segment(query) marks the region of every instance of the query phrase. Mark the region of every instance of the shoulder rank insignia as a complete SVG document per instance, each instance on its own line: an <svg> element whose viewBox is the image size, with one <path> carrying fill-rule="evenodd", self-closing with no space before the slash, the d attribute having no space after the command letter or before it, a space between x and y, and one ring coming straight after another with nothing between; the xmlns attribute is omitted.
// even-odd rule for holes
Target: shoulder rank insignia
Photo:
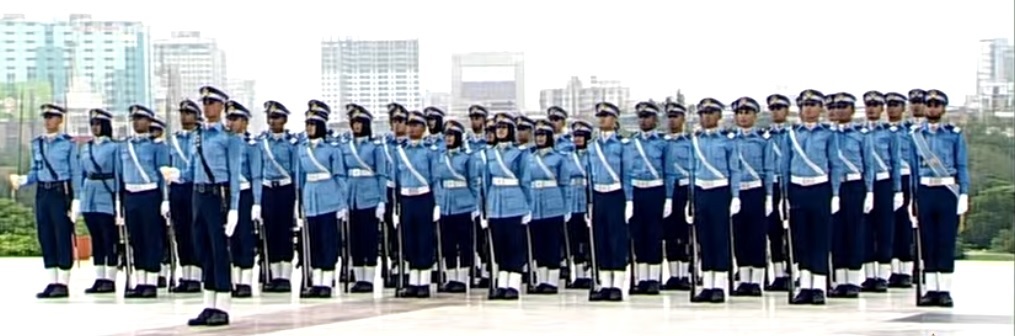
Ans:
<svg viewBox="0 0 1015 336"><path fill-rule="evenodd" d="M290 143L293 144L297 144L299 140L297 137L290 137L289 140Z"/></svg>
<svg viewBox="0 0 1015 336"><path fill-rule="evenodd" d="M951 130L955 133L960 133L961 131L961 129L957 126L956 126Z"/></svg>
<svg viewBox="0 0 1015 336"><path fill-rule="evenodd" d="M734 139L736 136L737 135L733 132L729 132L728 131L727 136L730 139Z"/></svg>
<svg viewBox="0 0 1015 336"><path fill-rule="evenodd" d="M430 145L429 149L433 151L437 151L438 150L438 146L434 145Z"/></svg>
<svg viewBox="0 0 1015 336"><path fill-rule="evenodd" d="M626 138L620 138L620 142L623 144L628 144L630 141L630 139Z"/></svg>
<svg viewBox="0 0 1015 336"><path fill-rule="evenodd" d="M894 125L893 125L889 127L889 130L893 132L896 132L898 129L898 127Z"/></svg>
<svg viewBox="0 0 1015 336"><path fill-rule="evenodd" d="M256 145L257 143L257 139L255 138L248 138L247 143L250 145Z"/></svg>
<svg viewBox="0 0 1015 336"><path fill-rule="evenodd" d="M162 143L164 140L161 138L154 138L153 141L155 143Z"/></svg>
<svg viewBox="0 0 1015 336"><path fill-rule="evenodd" d="M762 138L767 139L769 139L771 135L769 131L767 130L765 130L762 134Z"/></svg>
<svg viewBox="0 0 1015 336"><path fill-rule="evenodd" d="M666 136L665 134L663 138L666 140L671 140L674 138L671 135L667 134Z"/></svg>
<svg viewBox="0 0 1015 336"><path fill-rule="evenodd" d="M861 133L868 133L869 131L870 130L866 127L860 127L859 130Z"/></svg>
<svg viewBox="0 0 1015 336"><path fill-rule="evenodd" d="M382 140L380 139L375 139L371 142L376 145L380 145L382 144Z"/></svg>

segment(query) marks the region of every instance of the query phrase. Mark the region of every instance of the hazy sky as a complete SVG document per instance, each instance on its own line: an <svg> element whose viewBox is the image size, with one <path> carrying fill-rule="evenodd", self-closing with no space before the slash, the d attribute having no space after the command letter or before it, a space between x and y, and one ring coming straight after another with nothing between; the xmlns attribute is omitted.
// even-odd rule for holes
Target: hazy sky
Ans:
<svg viewBox="0 0 1015 336"><path fill-rule="evenodd" d="M197 30L218 40L227 53L229 77L256 80L258 100L277 99L290 106L302 106L306 100L319 97L320 40L330 37L349 37L363 39L420 39L422 89L449 93L451 54L486 51L515 51L525 53L527 110L537 110L539 89L562 88L572 75L617 79L631 88L631 99L663 98L681 88L691 102L710 95L727 103L744 94L760 99L774 91L791 95L810 87L826 92L849 91L858 96L868 89L905 92L914 87L943 89L959 105L966 95L974 93L979 39L1015 36L1015 2L1008 0L924 1L896 0L810 1L803 0L615 1L437 1L267 1L253 6L236 1L127 1L37 0L5 1L0 13L19 13L36 20L65 19L69 13L87 13L100 20L137 20L150 26L155 37L166 37L173 30Z"/></svg>

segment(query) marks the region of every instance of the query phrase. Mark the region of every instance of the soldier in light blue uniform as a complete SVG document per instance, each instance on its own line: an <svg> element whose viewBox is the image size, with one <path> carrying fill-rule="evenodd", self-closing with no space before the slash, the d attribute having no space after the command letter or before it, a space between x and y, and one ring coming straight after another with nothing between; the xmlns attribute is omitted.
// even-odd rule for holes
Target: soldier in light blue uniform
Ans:
<svg viewBox="0 0 1015 336"><path fill-rule="evenodd" d="M873 188L874 176L869 163L872 159L870 147L870 130L864 126L852 122L856 100L854 96L848 93L831 94L830 119L836 124L839 149L834 158L842 168L838 177L842 182L840 190L841 202L839 206L840 210L832 218L832 265L835 272L833 280L836 284L828 297L857 298L860 291L866 225L864 216L873 208Z"/></svg>
<svg viewBox="0 0 1015 336"><path fill-rule="evenodd" d="M663 222L663 238L668 268L670 276L661 288L665 290L690 290L689 262L691 257L689 251L688 208L690 177L690 165L692 157L691 142L690 137L684 131L687 110L683 105L676 103L666 103L665 108L668 119L668 125L669 133L663 137L667 146L663 171L668 184L673 186L667 198L670 200L670 215Z"/></svg>
<svg viewBox="0 0 1015 336"><path fill-rule="evenodd" d="M825 284L829 270L829 246L831 238L830 217L839 210L840 163L837 159L838 153L837 131L819 122L825 99L821 93L815 90L804 90L797 96L797 104L800 108L800 124L790 127L787 131L783 155L782 181L789 184L786 199L790 204L793 249L800 269L799 292L792 300L791 304L825 304Z"/></svg>
<svg viewBox="0 0 1015 336"><path fill-rule="evenodd" d="M869 130L870 157L866 169L871 171L874 176L873 193L873 208L865 218L867 234L864 240L866 244L864 252L864 264L865 280L861 285L861 291L880 292L887 292L893 249L895 212L904 202L901 181L901 159L899 155L899 139L895 132L900 128L880 121L886 101L884 94L877 91L869 91L863 95L867 122L863 125Z"/></svg>
<svg viewBox="0 0 1015 336"><path fill-rule="evenodd" d="M134 105L129 108L135 135L123 143L120 153L120 165L123 169L122 185L124 212L124 217L129 234L136 272L136 285L124 295L128 298L156 298L158 281L165 242L164 237L164 223L159 206L166 202L161 210L168 211L168 200L164 200L161 189L163 178L158 169L169 164L168 150L163 144L155 142L150 133L151 125L155 117L154 112L144 106Z"/></svg>
<svg viewBox="0 0 1015 336"><path fill-rule="evenodd" d="M484 193L486 192L481 185L480 192L480 199L476 202L480 203L481 219L476 221L475 237L477 253L479 257L479 274L474 282L476 288L489 288L492 279L496 274L491 275L493 262L491 262L489 252L489 240L481 222L486 217L484 201L490 197ZM483 145L475 150L473 155L476 164L480 166L480 184L482 184L482 172L487 163L487 156L488 150L497 144L496 134L496 127L497 123L491 118L485 118L486 122L484 129Z"/></svg>
<svg viewBox="0 0 1015 336"><path fill-rule="evenodd" d="M496 145L486 150L483 172L483 192L486 198L486 220L481 223L484 229L489 227L492 231L495 262L499 270L496 281L491 285L496 287L491 296L490 300L517 300L519 296L523 269L526 263L526 235L524 225L528 225L532 217L532 209L529 190L531 186L522 179L528 177L527 168L528 157L530 151L522 149L515 142L516 122L508 113L502 113L495 116L496 128Z"/></svg>
<svg viewBox="0 0 1015 336"><path fill-rule="evenodd" d="M307 141L301 143L297 150L299 164L297 168L299 179L299 189L302 194L302 201L306 224L297 219L297 225L308 232L309 237L310 263L311 273L311 286L299 295L303 298L330 298L335 277L335 270L342 244L342 240L339 223L348 218L347 197L348 193L346 165L337 142L326 142L327 122L330 109L325 103L312 99L308 104L306 119Z"/></svg>
<svg viewBox="0 0 1015 336"><path fill-rule="evenodd" d="M672 210L673 185L666 183L673 181L665 178L665 165L667 153L667 141L655 131L658 121L659 107L653 102L640 102L635 107L639 120L639 130L625 145L623 151L623 184L633 186L632 197L635 213L629 221L629 228L634 255L632 256L636 283L631 284L630 294L642 294L659 295L662 258L662 241L663 219L669 216Z"/></svg>
<svg viewBox="0 0 1015 336"><path fill-rule="evenodd" d="M533 259L538 266L536 279L537 283L531 294L557 294L560 275L561 256L565 223L571 218L570 200L572 193L570 182L573 177L568 154L560 152L555 149L554 129L548 120L540 120L535 127L534 151L528 158L522 179L530 184L529 193L532 216L529 229Z"/></svg>
<svg viewBox="0 0 1015 336"><path fill-rule="evenodd" d="M743 96L732 103L731 108L735 113L736 130L731 132L735 134L734 143L737 148L741 174L739 186L741 203L741 211L732 217L733 222L734 252L740 278L738 286L730 292L730 296L761 296L767 263L766 256L766 240L768 217L773 210L772 181L773 172L771 168L775 166L769 148L770 132L755 128L755 123L760 107L756 100Z"/></svg>
<svg viewBox="0 0 1015 336"><path fill-rule="evenodd" d="M441 210L435 199L435 189L439 183L436 166L441 150L436 144L429 144L424 138L427 128L427 115L418 111L412 111L407 118L408 132L408 140L402 145L396 148L394 155L393 175L400 209L399 217L394 224L399 227L402 238L402 253L409 266L409 283L396 294L398 298L430 298L430 271L435 261L435 223L441 219Z"/></svg>
<svg viewBox="0 0 1015 336"><path fill-rule="evenodd" d="M261 203L263 188L263 175L262 150L254 136L247 132L248 124L251 116L250 112L246 107L235 101L228 101L226 105L227 125L232 133L236 135L243 141L241 159L239 206L238 211L239 216L236 229L230 239L230 249L232 260L232 271L231 278L234 284L232 294L233 298L248 298L252 296L253 270L256 249L258 248L254 225L254 221L261 221Z"/></svg>
<svg viewBox="0 0 1015 336"><path fill-rule="evenodd" d="M171 265L173 263L172 256L173 243L169 240L168 233L168 226L171 225L169 218L171 211L169 204L168 191L161 189L168 188L168 183L164 184L160 184L160 190L163 194L163 200L160 210L162 217L160 218L159 235L164 242L162 251L159 257L161 261L161 265L157 280L157 288L167 288L167 280L170 275ZM168 159L170 155L165 140L164 136L166 125L165 121L156 114L151 121L149 131L151 140L162 148L158 150L165 151Z"/></svg>
<svg viewBox="0 0 1015 336"><path fill-rule="evenodd" d="M579 120L572 123L570 127L572 133L570 138L574 145L574 150L569 152L563 152L566 158L573 176L570 182L571 194L569 208L571 215L567 223L567 231L571 255L567 256L574 266L574 280L569 288L588 289L593 287L592 276L589 271L590 249L589 223L591 214L588 209L591 202L591 196L588 182L590 177L589 168L588 144L591 140L593 127L590 123Z"/></svg>
<svg viewBox="0 0 1015 336"><path fill-rule="evenodd" d="M448 281L442 285L445 293L466 293L469 273L474 264L474 256L473 237L480 213L478 201L479 197L479 183L482 176L480 172L481 165L477 164L477 156L465 147L465 128L461 123L452 120L445 122L444 131L446 150L438 159L435 168L436 179L440 181L435 193L436 205L441 209L440 234L442 253L448 273Z"/></svg>
<svg viewBox="0 0 1015 336"><path fill-rule="evenodd" d="M241 162L244 149L242 139L228 130L224 124L225 105L229 98L225 93L213 87L204 87L200 90L206 124L199 128L190 151L193 155L183 180L194 182L194 194L193 199L195 252L202 260L205 309L195 318L188 321L190 326L217 326L229 324L229 311L231 304L232 281L230 267L229 237L234 233L239 220ZM169 176L179 176L180 172L169 169Z"/></svg>
<svg viewBox="0 0 1015 336"><path fill-rule="evenodd" d="M443 135L444 129L445 112L439 108L430 106L424 109L423 112L426 116L427 120L427 125L428 135L426 139L429 143L437 146L442 152L445 148Z"/></svg>
<svg viewBox="0 0 1015 336"><path fill-rule="evenodd" d="M590 223L595 247L595 255L601 288L590 293L589 301L622 301L623 293L620 287L625 279L629 255L628 222L633 217L633 189L626 177L628 173L624 169L624 152L629 141L617 134L619 124L618 120L620 111L615 104L602 102L595 105L596 116L599 120L599 137L590 144L587 169L591 174L590 182L592 191L593 210Z"/></svg>
<svg viewBox="0 0 1015 336"><path fill-rule="evenodd" d="M87 142L80 150L80 166L83 171L80 181L75 181L75 189L80 191L81 199L81 212L91 237L93 258L96 271L96 278L92 286L85 290L85 294L114 293L118 258L116 249L118 244L117 222L122 222L120 202L118 190L121 169L119 152L120 144L113 139L112 114L102 109L89 110L91 128L93 139Z"/></svg>
<svg viewBox="0 0 1015 336"><path fill-rule="evenodd" d="M927 91L920 89L913 89L908 92L908 96L910 105L910 119L907 124L907 128L911 128L913 126L921 126L926 123L925 113L927 108L926 101Z"/></svg>
<svg viewBox="0 0 1015 336"><path fill-rule="evenodd" d="M269 265L270 281L265 282L262 291L272 293L291 293L291 276L293 268L294 248L292 241L292 230L295 224L294 219L299 212L296 208L296 175L298 138L284 128L290 113L285 106L276 101L264 102L265 112L268 117L269 130L261 134L256 140L261 153L262 163L262 204L267 207L267 211L262 211L261 216L267 248L267 258Z"/></svg>
<svg viewBox="0 0 1015 336"><path fill-rule="evenodd" d="M356 282L350 291L354 293L372 293L378 256L379 226L385 215L387 196L385 192L389 174L382 139L374 138L372 130L372 114L356 104L350 117L353 138L341 145L343 159L346 164L348 180L348 201L350 208L349 242L351 253L351 261Z"/></svg>
<svg viewBox="0 0 1015 336"><path fill-rule="evenodd" d="M895 203L896 209L894 213L891 273L888 279L888 288L908 288L912 287L913 257L913 238L909 207L913 185L910 177L913 169L911 165L912 149L909 133L904 117L907 100L907 96L893 91L885 94L886 100L888 120L887 125L890 132L897 140L899 163L899 180L903 197L902 204Z"/></svg>
<svg viewBox="0 0 1015 336"><path fill-rule="evenodd" d="M568 153L574 151L575 146L572 139L572 135L567 132L566 127L568 115L567 111L558 106L552 106L547 109L547 117L554 130L554 145L556 150L563 153Z"/></svg>
<svg viewBox="0 0 1015 336"><path fill-rule="evenodd" d="M712 98L705 98L699 102L697 110L702 128L692 136L691 174L694 187L694 214L693 223L696 227L697 237L701 251L700 256L704 290L692 296L692 302L703 302L720 303L725 302L729 275L732 269L730 250L732 236L730 218L741 210L741 202L739 196L741 178L741 165L735 139L736 133L720 129L719 122L724 105Z"/></svg>
<svg viewBox="0 0 1015 336"><path fill-rule="evenodd" d="M474 154L481 152L486 144L485 129L488 119L489 113L487 109L480 105L471 105L468 114L470 121L469 127L464 136L464 141L465 149L470 151Z"/></svg>
<svg viewBox="0 0 1015 336"><path fill-rule="evenodd" d="M532 151L534 147L533 140L533 129L535 125L534 121L530 118L519 113L515 118L515 120L517 127L517 134L516 142L520 149Z"/></svg>
<svg viewBox="0 0 1015 336"><path fill-rule="evenodd" d="M960 216L966 213L969 207L968 195L970 183L966 141L959 127L941 122L949 101L947 95L939 90L928 90L926 94L926 123L911 131L910 136L912 148L911 161L917 169L913 169L913 183L917 184L915 197L922 253L923 268L927 291L920 298L918 306L953 307L953 300L950 293L955 263L954 252Z"/></svg>
<svg viewBox="0 0 1015 336"><path fill-rule="evenodd" d="M781 179L783 178L783 155L790 149L787 145L786 136L788 127L787 120L790 104L789 98L780 94L773 94L766 98L768 109L771 113L771 123L767 131L770 136L767 152L770 158L764 162L771 166L766 169L772 172L771 185L768 195L772 195L773 210L768 216L768 226L767 233L770 255L772 280L765 288L765 290L776 291L783 291L788 290L789 272L795 265L786 265L788 251L785 242L783 220L787 214L783 214L782 202L786 201L784 193L786 186ZM795 270L792 274L799 274Z"/></svg>
<svg viewBox="0 0 1015 336"><path fill-rule="evenodd" d="M169 136L167 140L170 156L170 166L181 173L173 179L168 179L170 183L168 192L170 209L169 219L175 233L175 241L177 249L178 261L181 267L181 278L177 287L169 289L171 292L184 293L197 293L201 291L202 270L200 258L196 253L194 241L193 185L193 181L183 177L194 175L189 171L194 154L191 150L199 123L203 121L201 107L193 101L189 100L180 101L178 109L181 129Z"/></svg>
<svg viewBox="0 0 1015 336"><path fill-rule="evenodd" d="M394 263L400 247L397 241L397 236L394 225L395 217L395 208L398 204L395 193L394 174L394 161L397 157L397 148L405 141L406 133L406 121L409 112L401 105L397 103L391 103L387 105L391 132L383 135L382 147L385 158L388 178L386 182L386 197L384 221L387 243L387 254L389 269L385 270L383 275L385 288L391 288L396 287L397 279L394 275L398 268ZM401 276L405 278L406 274Z"/></svg>

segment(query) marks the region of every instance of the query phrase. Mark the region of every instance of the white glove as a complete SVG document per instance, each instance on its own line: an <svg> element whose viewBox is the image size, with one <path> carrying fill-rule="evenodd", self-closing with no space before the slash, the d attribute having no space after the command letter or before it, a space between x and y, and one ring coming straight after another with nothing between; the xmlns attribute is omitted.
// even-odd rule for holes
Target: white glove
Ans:
<svg viewBox="0 0 1015 336"><path fill-rule="evenodd" d="M968 211L968 195L966 194L960 194L958 198L957 211L956 211L958 215L962 215Z"/></svg>
<svg viewBox="0 0 1015 336"><path fill-rule="evenodd" d="M480 218L480 224L481 228L486 229L487 229L489 224L488 221L488 220Z"/></svg>
<svg viewBox="0 0 1015 336"><path fill-rule="evenodd" d="M115 214L115 222L114 220L115 225L120 226L124 226L125 222L121 209L122 209L120 201L116 201L114 212Z"/></svg>
<svg viewBox="0 0 1015 336"><path fill-rule="evenodd" d="M375 215L379 221L383 221L384 220L384 216L386 211L384 202L380 202L377 206L375 211Z"/></svg>
<svg viewBox="0 0 1015 336"><path fill-rule="evenodd" d="M765 203L765 216L770 216L773 211L773 197L771 196L766 196Z"/></svg>
<svg viewBox="0 0 1015 336"><path fill-rule="evenodd" d="M170 206L168 201L162 201L160 207L160 213L164 218L169 219L170 217Z"/></svg>
<svg viewBox="0 0 1015 336"><path fill-rule="evenodd" d="M172 167L164 166L159 168L160 172L165 180L172 182L179 182L181 173L179 169Z"/></svg>
<svg viewBox="0 0 1015 336"><path fill-rule="evenodd" d="M348 213L348 209L341 209L343 210L339 210L336 214L336 218L340 220L346 220L347 218Z"/></svg>
<svg viewBox="0 0 1015 336"><path fill-rule="evenodd" d="M840 200L839 196L833 196L831 200L831 213L834 214L838 212L840 208Z"/></svg>
<svg viewBox="0 0 1015 336"><path fill-rule="evenodd" d="M691 206L689 203L684 209L685 217L689 225L694 223L694 219L691 212Z"/></svg>
<svg viewBox="0 0 1015 336"><path fill-rule="evenodd" d="M254 221L261 221L262 219L261 214L262 216L262 210L261 205L256 204L252 206L251 211L251 220Z"/></svg>
<svg viewBox="0 0 1015 336"><path fill-rule="evenodd" d="M564 214L564 219L565 225L569 222L572 217L572 213L569 212Z"/></svg>
<svg viewBox="0 0 1015 336"><path fill-rule="evenodd" d="M863 210L865 214L870 212L873 209L874 205L874 197L872 192L867 192L865 196L864 202L863 205Z"/></svg>
<svg viewBox="0 0 1015 336"><path fill-rule="evenodd" d="M632 217L633 217L633 201L627 201L625 204L625 222L629 222Z"/></svg>
<svg viewBox="0 0 1015 336"><path fill-rule="evenodd" d="M670 198L666 198L663 207L663 218L665 218L669 217L672 213L672 199Z"/></svg>
<svg viewBox="0 0 1015 336"><path fill-rule="evenodd" d="M522 217L522 224L525 225L529 224L531 222L531 218L532 218L531 212L527 213Z"/></svg>
<svg viewBox="0 0 1015 336"><path fill-rule="evenodd" d="M733 197L730 204L730 214L731 216L735 215L740 212L741 208L741 202L739 198L740 197Z"/></svg>
<svg viewBox="0 0 1015 336"><path fill-rule="evenodd" d="M790 208L790 204L788 200L784 198L781 202L785 205L785 207L786 211L784 211L782 206L780 204L780 208L778 209L780 216L780 218L785 219L788 214L786 213Z"/></svg>
<svg viewBox="0 0 1015 336"><path fill-rule="evenodd" d="M393 215L392 216L392 222L393 228L397 228L399 224L399 215L398 211L394 211Z"/></svg>
<svg viewBox="0 0 1015 336"><path fill-rule="evenodd" d="M479 219L481 215L481 214L480 210L477 209L472 212L470 218L471 218L475 221Z"/></svg>
<svg viewBox="0 0 1015 336"><path fill-rule="evenodd" d="M71 222L75 222L78 217L80 213L80 201L76 199L75 199L71 201L71 206L68 215L69 219L70 217Z"/></svg>
<svg viewBox="0 0 1015 336"><path fill-rule="evenodd" d="M440 206L436 206L434 207L433 216L433 221L436 222L440 220L441 216L440 210L441 210Z"/></svg>
<svg viewBox="0 0 1015 336"><path fill-rule="evenodd" d="M904 204L904 197L902 192L897 192L894 194L893 201L893 210L897 210L901 208Z"/></svg>
<svg viewBox="0 0 1015 336"><path fill-rule="evenodd" d="M14 190L18 190L20 187L24 185L28 178L21 175L15 174L10 174L9 177L9 182L11 186Z"/></svg>
<svg viewBox="0 0 1015 336"><path fill-rule="evenodd" d="M237 210L229 210L227 214L227 219L225 229L225 233L227 237L231 237L235 230L238 222L238 214Z"/></svg>

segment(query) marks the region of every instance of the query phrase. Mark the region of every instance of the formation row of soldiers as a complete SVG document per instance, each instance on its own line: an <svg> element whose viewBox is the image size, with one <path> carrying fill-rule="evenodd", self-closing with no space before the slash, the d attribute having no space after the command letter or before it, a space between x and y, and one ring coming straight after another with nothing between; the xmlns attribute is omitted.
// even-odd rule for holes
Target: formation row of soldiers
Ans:
<svg viewBox="0 0 1015 336"><path fill-rule="evenodd" d="M727 295L761 296L763 290L790 291L793 304L823 304L826 297L857 297L860 291L878 292L911 286L915 267L928 286L918 304L951 306L950 283L958 216L968 209L965 143L958 127L940 123L949 99L943 92L914 90L907 95L871 91L861 97L867 111L866 122L852 123L856 98L848 93L823 94L812 89L799 93L800 123L788 124L789 98L776 94L765 99L774 124L764 129L753 124L763 107L749 96L732 102L736 128L718 128L724 104L709 97L698 103L699 130L685 132L686 108L678 103L636 105L640 131L628 138L617 134L620 109L608 102L595 105L598 126L579 120L567 125L568 112L553 106L543 121L471 106L468 125L449 119L437 107L412 112L397 104L388 105L393 134L373 135L371 112L355 104L345 106L352 130L342 133L327 130L331 107L314 99L308 103L305 132L293 135L284 128L291 112L279 102L265 102L270 130L257 136L245 132L251 112L214 87L201 88L202 106L188 100L179 105L181 129L165 138L152 135L165 125L145 106L130 107L135 136L112 141L111 112L92 110L93 140L80 147L59 130L66 110L56 105L42 106L47 133L32 141L32 166L27 175L11 175L13 186L37 185L39 237L51 281L39 298L67 297L72 255L72 221L82 214L92 236L98 278L88 293L112 293L121 255L134 280L127 297L154 298L166 254L183 268L175 292L203 292L207 308L190 325L227 325L231 297L251 297L256 254L261 254L263 292L290 292L296 249L304 272L301 298L331 298L338 268L351 292L372 292L379 259L386 285L397 287L397 297L430 297L431 271L437 265L438 291L463 292L473 286L490 288L490 299L518 299L525 278L529 294L556 294L562 277L570 288L590 288L590 301L621 301L623 281L630 280L629 294L658 294L661 289L692 290L692 302L724 302ZM668 117L668 134L655 132L661 113ZM915 262L912 246L917 245L922 262ZM125 241L126 253L116 252L120 240ZM903 121L907 102L913 118ZM915 222L923 228L913 241ZM166 236L175 246L164 252ZM670 278L662 279L665 260Z"/></svg>

